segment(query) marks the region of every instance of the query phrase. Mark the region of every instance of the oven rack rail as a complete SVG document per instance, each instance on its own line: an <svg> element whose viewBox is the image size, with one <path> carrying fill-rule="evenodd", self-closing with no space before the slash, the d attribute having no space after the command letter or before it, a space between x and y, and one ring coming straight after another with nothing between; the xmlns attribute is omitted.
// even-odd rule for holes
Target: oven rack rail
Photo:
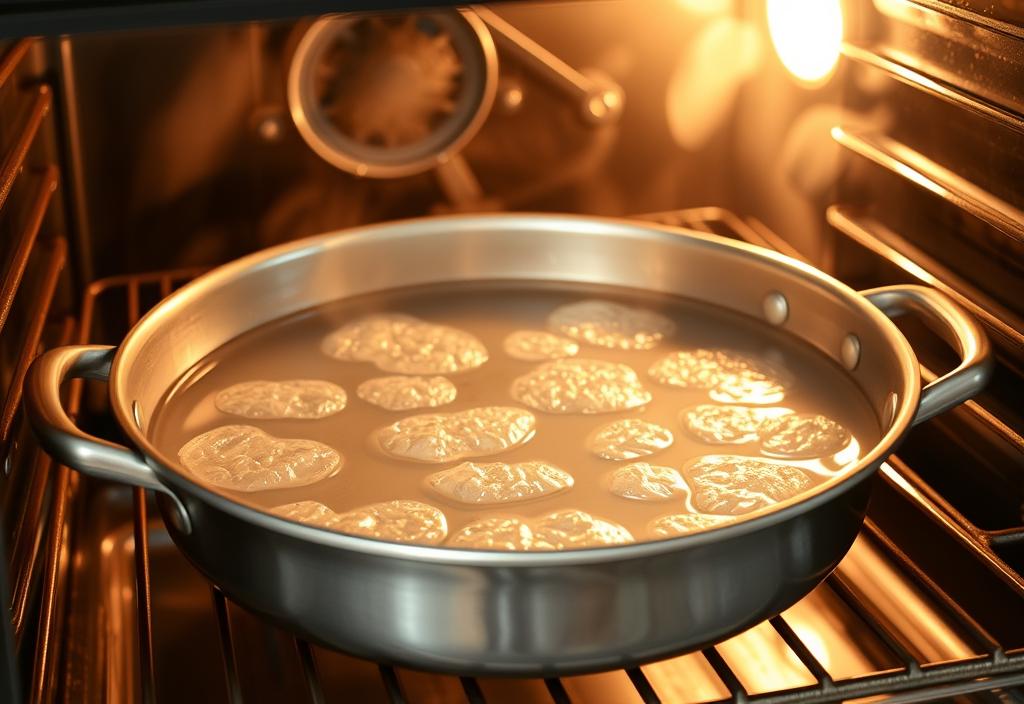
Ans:
<svg viewBox="0 0 1024 704"><path fill-rule="evenodd" d="M53 105L50 86L35 80L21 81L18 73L36 42L28 37L10 43L0 58L0 89L12 91L16 101L14 128L9 144L0 144L0 217L13 219L18 214L9 199L20 183L28 194L20 219L14 224L8 256L0 280L0 333L10 339L16 334L7 328L13 318L23 317L27 321L16 344L10 375L0 406L0 459L3 463L6 488L20 484L24 493L20 511L9 518L10 534L3 536L10 559L0 561L0 597L9 603L11 618L0 626L3 676L0 680L0 699L17 702L20 698L15 654L34 625L29 613L34 587L41 579L45 586L57 585L63 556L49 534L55 524L44 521L49 493L54 507L63 505L68 491L67 470L58 470L54 480L51 459L39 448L21 446L20 404L27 367L42 348L68 252L67 240L59 234L42 232L60 180L56 164L33 165L32 151ZM39 623L52 623L58 616L57 589L43 589L50 594L39 605ZM55 670L52 650L43 644L35 650L33 671L38 674ZM75 321L69 317L60 321L58 342L69 342ZM37 275L31 283L25 283L25 274L32 268ZM34 690L44 687L41 680L32 684Z"/></svg>
<svg viewBox="0 0 1024 704"><path fill-rule="evenodd" d="M880 235L881 225L870 220L858 218L855 210L841 206L831 206L827 211L827 222L838 232L915 277L922 284L932 286L948 294L985 322L990 332L995 331L988 321L1002 322L988 308L975 302L981 294L968 286L952 283L951 276L891 230ZM935 492L910 468L898 460L893 460L880 470L889 480L904 482L917 494L912 499L928 509L942 529L988 565L1024 599L1024 577L1006 563L993 549L993 545L1024 541L1024 525L998 530L985 530L977 526ZM642 216L660 223L724 236L773 249L799 260L810 263L803 254L759 223L747 223L730 212L715 208L701 208ZM959 406L962 411L1024 456L1024 437L976 400L969 400ZM1024 350L1024 331L1006 327L1002 332ZM922 365L921 374L926 382L932 381L937 375Z"/></svg>
<svg viewBox="0 0 1024 704"><path fill-rule="evenodd" d="M852 612L861 618L901 663L898 667L851 679L834 679L782 615L769 620L771 627L816 680L812 686L755 694L747 693L740 679L713 645L701 653L730 695L720 702L824 702L887 694L893 702L923 701L1024 684L1024 648L1006 650L884 534L883 530L869 520L864 529L869 538L979 646L979 656L937 664L920 662L900 641L898 633L877 618L838 573L827 578L828 586ZM197 274L195 270L115 277L94 283L87 289L82 312L79 339L83 343L91 340L99 298L113 292L127 300L127 322L129 327L144 313L142 299L162 298ZM134 489L135 574L141 685L144 702L157 702L153 654L152 605L147 532L148 510L143 491ZM725 235L785 250L785 244L764 228L754 229L725 210L706 208L645 217L663 223ZM902 475L897 460L882 468L883 481L907 499L922 506L932 521L980 554L985 548ZM216 587L211 586L211 604L218 626L228 702L243 702L233 637L228 614L229 601ZM308 701L316 704L327 701L315 650L301 638L294 638L294 646L302 667ZM379 665L380 681L390 701L397 704L407 701L395 668ZM640 667L625 672L641 700L649 704L662 701ZM466 699L473 704L487 701L483 690L474 678L459 678ZM575 701L559 679L549 679L544 682L552 701L561 704ZM81 385L72 389L70 407L75 411L81 398ZM48 641L60 637L57 628L51 629ZM63 536L63 531L53 530L51 536Z"/></svg>

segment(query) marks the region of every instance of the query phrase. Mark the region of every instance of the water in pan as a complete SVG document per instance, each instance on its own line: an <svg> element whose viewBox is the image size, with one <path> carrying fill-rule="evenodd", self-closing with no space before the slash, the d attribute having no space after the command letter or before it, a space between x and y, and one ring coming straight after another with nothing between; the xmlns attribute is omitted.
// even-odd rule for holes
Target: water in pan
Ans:
<svg viewBox="0 0 1024 704"><path fill-rule="evenodd" d="M218 427L237 424L239 419L218 409L215 399L221 391L241 382L317 379L334 383L349 394L346 408L323 418L247 418L245 422L276 438L307 439L327 445L345 458L342 469L311 484L272 483L254 492L217 488L234 500L266 510L306 501L318 502L332 512L361 514L366 508L397 500L416 501L441 510L447 523L448 545L466 528L486 519L527 526L557 512L576 511L622 529L618 534L644 541L721 524L748 510L757 510L785 494L759 486L743 492L744 471L734 456L757 458L772 466L756 470L758 483L773 466L794 466L807 481L782 483L801 492L827 479L877 442L880 428L864 396L839 367L820 353L755 320L682 299L608 287L501 283L448 285L402 289L338 302L263 326L228 343L190 370L167 395L154 417L151 436L172 457L191 439ZM601 396L598 413L572 412L516 402L514 384L550 361L517 359L503 348L510 334L522 330L550 330L550 317L560 306L597 299L654 312L673 323L658 329L663 336L643 350L581 342L573 359L625 366L636 372L639 388L630 380L630 402L617 406ZM379 360L341 360L323 352L324 339L353 322L379 315L407 316L469 333L486 351L487 361L471 368L438 372L458 389L454 399L438 408L393 409L364 400L356 389L380 375ZM572 478L571 485L521 491L531 480L521 472L490 470L484 483L489 502L461 501L431 485L428 478L456 467L470 458L431 463L390 455L380 445L383 430L413 416L429 413L458 414L489 407L517 408L533 417L533 428L506 442L476 439L497 451L469 459L475 466L556 467ZM615 427L660 427L674 440L652 444L643 460L651 466L676 470L684 481L662 500L637 500L611 492L613 473L637 460L628 453L604 458L592 448L597 433L614 422L631 420L644 421ZM728 434L712 442L687 425L688 411L703 405L756 407L758 419L776 420L784 413L808 415L746 429L730 444ZM724 367L756 370L708 382L703 365L693 383L674 373L679 357L713 359L697 350L726 351L731 361ZM716 398L717 391L742 386L745 395L763 390L769 400L748 397L743 404L732 394ZM551 549L561 542L529 541L532 549ZM584 531L566 546L585 545L589 533ZM479 546L509 544L509 540L480 540ZM820 414L837 425L807 421ZM507 502L499 482L508 476ZM808 456L821 447L829 457ZM701 518L701 510L719 515Z"/></svg>

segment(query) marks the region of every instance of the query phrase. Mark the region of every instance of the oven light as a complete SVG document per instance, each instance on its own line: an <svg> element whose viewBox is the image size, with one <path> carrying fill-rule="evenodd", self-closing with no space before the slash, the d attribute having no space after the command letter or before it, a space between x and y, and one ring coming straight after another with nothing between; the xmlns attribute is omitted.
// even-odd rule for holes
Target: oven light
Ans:
<svg viewBox="0 0 1024 704"><path fill-rule="evenodd" d="M766 0L766 10L769 33L776 51L782 63L791 74L802 82L813 85L823 84L834 70L839 58L843 31L843 14L840 0Z"/></svg>

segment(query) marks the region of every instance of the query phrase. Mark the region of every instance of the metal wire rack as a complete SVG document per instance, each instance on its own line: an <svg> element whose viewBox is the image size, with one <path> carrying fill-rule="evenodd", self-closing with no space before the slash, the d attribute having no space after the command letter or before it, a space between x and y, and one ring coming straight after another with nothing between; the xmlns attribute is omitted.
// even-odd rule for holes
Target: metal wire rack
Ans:
<svg viewBox="0 0 1024 704"><path fill-rule="evenodd" d="M24 186L26 209L0 280L0 332L8 333L16 316L25 320L0 409L0 456L9 470L8 481L24 484L16 511L9 516L8 560L0 566L0 584L10 586L11 628L4 634L7 653L29 648L25 698L32 702L103 699L95 690L83 696L73 672L91 645L68 638L75 604L75 551L81 549L84 501L94 488L36 448L17 441L23 431L19 410L25 369L45 343L94 342L109 310L118 308L115 335L123 334L150 306L199 273L193 270L116 277L87 287L78 320L52 315L59 280L67 259L67 241L43 227L59 182L54 165L32 166L29 156L52 105L49 86L34 83L18 87L22 115L9 144L0 144L0 216L8 217L8 196ZM895 458L881 469L875 509L861 537L971 645L969 654L942 660L921 651L876 607L861 578L841 566L822 587L882 645L885 663L853 675L835 673L788 611L764 625L808 675L801 685L772 689L752 688L723 643L691 656L715 677L717 695L703 697L703 701L823 702L882 695L895 702L926 701L1024 685L1024 642L1005 637L1007 632L1024 633L1024 623L1010 622L1000 629L968 607L897 536L901 523L925 533L945 558L970 568L963 576L986 598L1017 604L1007 619L1016 618L1024 601L1024 577L993 548L1024 544L1024 526L984 531L958 511L907 464ZM655 665L602 675L599 687L581 688L573 678L528 682L499 682L418 675L432 694L425 698L409 672L383 665L359 663L359 679L329 652L261 623L289 646L295 677L289 680L288 701L361 701L367 673L383 702L617 701L674 702L694 684L684 680L669 688ZM153 568L154 550L172 550L143 490L133 490L126 543L131 548L131 626L137 630L130 658L108 662L112 688L119 675L135 683L143 702L163 701L154 619L156 597L169 586ZM995 338L1011 349L1024 350L1024 322L854 207L838 205L828 210L828 220L837 232L922 281L946 291L981 318ZM836 138L844 148L898 175L915 172L971 215L1018 240L1023 231L1019 213L977 198L977 190L952 181L890 140L879 135L840 131ZM221 663L221 681L210 684L208 700L251 701L253 688L247 679L245 623L256 621L214 587L203 584ZM1023 130L1021 116L852 43L846 56L890 74L900 81L1015 130ZM649 220L740 239L800 258L800 253L768 229L715 207L647 215ZM967 402L960 412L1022 454L1024 438L981 402ZM0 58L0 89L10 80L33 46L31 38L13 43ZM82 382L71 384L66 402L73 415L84 415ZM15 701L23 698L14 686L0 691L0 699ZM40 276L25 276L32 266Z"/></svg>
<svg viewBox="0 0 1024 704"><path fill-rule="evenodd" d="M49 458L41 450L25 447L18 414L26 369L41 347L67 257L67 240L43 226L59 183L57 167L34 158L33 147L51 109L52 93L46 83L20 81L19 70L34 45L32 38L13 42L0 57L0 89L12 91L18 117L8 144L0 143L0 211L9 236L5 266L0 281L0 333L15 344L5 347L13 361L7 370L0 413L0 457L3 461L5 503L12 504L17 498L16 510L8 510L7 524L10 529L7 561L0 564L0 593L10 602L11 621L3 627L4 669L14 671L15 651L33 625L29 615L30 597L40 578L47 589L58 582L60 551L51 551L50 525L41 519L51 506L62 506L67 490L67 470L54 471ZM15 678L5 676L0 684L0 697L14 702L21 694ZM53 622L57 599L43 599L38 611L41 623ZM59 321L58 340L68 341L73 327L72 319ZM35 652L40 665L50 664L52 651L45 646ZM14 199L28 205L20 208L11 205ZM16 190L22 198L11 199Z"/></svg>
<svg viewBox="0 0 1024 704"><path fill-rule="evenodd" d="M720 645L707 648L698 655L719 680L722 702L826 702L885 694L893 701L925 701L1024 684L1024 643L1012 643L1010 648L945 591L875 520L867 521L862 539L870 543L902 576L925 596L972 646L973 654L936 663L907 643L901 632L878 613L864 593L864 584L842 568L826 579L826 588L837 597L842 606L864 624L888 652L891 665L851 677L835 677L816 654L814 644L801 637L786 613L768 620L768 627L810 675L807 685L768 691L751 691ZM949 516L948 508L937 504L910 468L895 460L882 469L882 492L925 516L932 529L951 537L965 553L976 559L976 569L1001 581L1019 599L1024 601L1024 580L1005 563L999 564L986 543ZM134 573L138 639L139 691L146 702L158 701L153 624L153 590L162 588L152 582L150 535L159 522L149 517L144 492L136 490L133 495ZM145 310L144 301L155 302L197 273L186 271L117 277L96 283L86 290L79 339L90 342L99 309L114 299L127 307L124 323L131 326ZM245 701L246 684L240 661L246 644L237 631L243 611L211 585L209 606L217 626L224 681L216 687L230 703ZM645 703L675 700L647 666L613 674L619 686L597 697L592 689L584 693L570 680L544 680L543 691L551 702L610 701L626 696ZM325 680L337 681L331 654L300 639L278 632L278 637L289 638L301 684L292 694L295 701L325 702L332 700ZM765 230L755 230L731 214L718 209L701 209L648 216L659 222L712 232L764 245L781 245ZM438 678L446 697L472 702L509 701L498 685L469 678ZM383 700L391 702L417 701L416 695L408 696L408 673L388 666L363 664L375 668ZM62 511L52 517L51 541L59 540ZM54 623L47 632L48 642L60 637L60 628ZM70 402L74 411L80 393L73 390ZM56 579L47 599L57 601ZM59 553L59 546L51 542L47 554Z"/></svg>

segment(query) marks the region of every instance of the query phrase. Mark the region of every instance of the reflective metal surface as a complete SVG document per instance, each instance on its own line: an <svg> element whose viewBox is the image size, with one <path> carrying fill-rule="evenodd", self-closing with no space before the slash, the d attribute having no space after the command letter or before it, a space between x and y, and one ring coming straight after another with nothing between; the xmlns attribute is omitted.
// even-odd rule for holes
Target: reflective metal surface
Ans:
<svg viewBox="0 0 1024 704"><path fill-rule="evenodd" d="M458 62L459 92L454 96L442 95L452 102L439 124L422 124L423 134L413 143L373 144L340 131L329 114L339 106L321 104L325 70L331 69L331 53L343 39L351 40L361 18L357 15L327 15L315 21L303 35L289 64L287 88L289 109L295 125L305 142L323 159L338 168L356 175L374 178L398 178L437 168L454 158L475 135L489 115L497 89L497 58L492 38L482 20L471 10L418 14L416 22L430 24L434 41L446 38ZM371 56L377 63L374 74L365 79L383 84L403 93L414 93L420 82L428 82L430 77L423 75L429 64L410 71L409 62L424 57L412 56ZM426 108L411 99L395 101L393 120L398 121L404 113L407 121L420 118L416 111ZM380 31L387 31L382 19ZM356 112L359 106L347 106ZM402 48L400 44L390 51Z"/></svg>
<svg viewBox="0 0 1024 704"><path fill-rule="evenodd" d="M979 324L957 305L938 291L921 286L890 286L860 292L889 316L895 318L912 312L921 314L960 355L962 360L955 369L928 383L922 391L917 413L912 423L917 425L961 403L981 390L992 374L993 366L987 337Z"/></svg>
<svg viewBox="0 0 1024 704"><path fill-rule="evenodd" d="M854 539L865 511L873 472L909 426L918 405L919 381L912 351L893 325L861 296L811 268L764 251L697 234L618 221L568 217L516 215L425 219L333 234L269 250L211 272L167 299L131 330L111 369L111 401L120 424L147 459L125 462L125 447L113 462L108 445L84 440L55 407L60 380L66 373L95 374L105 365L105 352L84 348L50 352L33 367L27 393L32 421L51 451L84 471L158 483L181 500L193 529L189 534L165 496L160 502L174 539L197 565L232 598L314 640L377 661L459 673L554 674L620 667L707 645L792 605L833 569ZM478 278L585 281L645 288L705 300L751 315L759 315L767 292L782 291L792 307L784 328L835 357L851 330L862 340L862 359L852 373L881 417L890 413L883 440L851 472L829 481L802 501L784 503L757 517L679 539L612 548L541 554L487 553L384 543L296 525L241 506L192 482L146 440L146 422L168 385L208 352L247 329L283 315L344 296L403 285ZM878 294L884 303L919 302L946 322L971 371L969 384L958 376L937 382L934 393L968 396L986 377L984 335L956 307L908 288Z"/></svg>

